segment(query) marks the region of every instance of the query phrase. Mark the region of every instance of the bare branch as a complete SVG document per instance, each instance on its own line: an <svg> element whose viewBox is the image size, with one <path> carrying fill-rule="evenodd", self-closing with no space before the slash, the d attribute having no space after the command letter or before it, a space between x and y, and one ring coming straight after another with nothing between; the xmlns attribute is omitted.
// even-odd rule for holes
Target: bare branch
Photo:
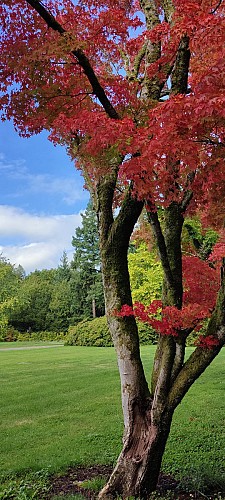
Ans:
<svg viewBox="0 0 225 500"><path fill-rule="evenodd" d="M221 5L223 1L224 0L219 0L218 5L217 3L216 7L209 13L214 14Z"/></svg>
<svg viewBox="0 0 225 500"><path fill-rule="evenodd" d="M147 47L147 43L145 43L141 48L139 52L135 58L134 62L134 66L133 70L132 75L133 78L137 78L140 68L141 63L145 55Z"/></svg>
<svg viewBox="0 0 225 500"><path fill-rule="evenodd" d="M207 137L205 138L204 138L197 140L192 141L198 143L202 144L214 146L219 147L225 147L225 143L224 142L220 142Z"/></svg>
<svg viewBox="0 0 225 500"><path fill-rule="evenodd" d="M192 385L204 371L208 367L211 362L217 355L225 343L225 278L223 276L220 290L218 295L216 307L210 319L205 337L212 335L217 341L217 345L212 346L209 348L197 347L185 363L177 377L171 389L168 400L168 402L174 409L178 405Z"/></svg>
<svg viewBox="0 0 225 500"><path fill-rule="evenodd" d="M88 58L81 49L75 49L70 52L75 56L92 86L93 92L99 100L108 116L113 119L119 119L119 116L117 112L110 102L93 69ZM30 4L42 18L47 24L50 28L57 32L62 36L68 33L57 21L53 15L47 10L39 0L26 0L28 4Z"/></svg>
<svg viewBox="0 0 225 500"><path fill-rule="evenodd" d="M56 98L65 97L71 98L71 99L82 96L82 100L90 95L94 95L93 94L92 92L80 92L76 94L62 93L60 91L60 93L48 96L38 96L38 101L49 101ZM81 102L81 100L78 101Z"/></svg>
<svg viewBox="0 0 225 500"><path fill-rule="evenodd" d="M169 97L171 93L171 89L165 89L161 91L160 98L161 100L164 97ZM188 87L187 90L187 94L190 94L192 91L191 87ZM172 71L172 66L171 69ZM167 76L169 76L168 74Z"/></svg>
<svg viewBox="0 0 225 500"><path fill-rule="evenodd" d="M189 190L184 194L184 195L183 199L181 203L181 210L183 214L186 210L189 204L193 197L193 191Z"/></svg>

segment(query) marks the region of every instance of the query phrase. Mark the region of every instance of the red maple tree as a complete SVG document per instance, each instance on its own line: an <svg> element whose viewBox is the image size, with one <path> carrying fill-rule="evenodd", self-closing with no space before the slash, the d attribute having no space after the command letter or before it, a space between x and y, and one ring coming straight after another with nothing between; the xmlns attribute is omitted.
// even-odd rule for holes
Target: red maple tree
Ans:
<svg viewBox="0 0 225 500"><path fill-rule="evenodd" d="M99 222L100 246L107 317L117 354L121 380L124 427L123 449L110 479L99 495L100 499L110 499L119 494L124 498L132 495L147 498L149 492L155 489L174 411L190 387L219 352L225 341L225 284L223 268L224 246L222 234L224 221L225 195L224 159L225 153L225 13L222 1L208 0L116 0L112 3L108 0L2 0L0 8L1 33L0 105L3 119L12 119L17 131L25 137L47 129L54 143L64 144L82 172L93 199ZM150 305L147 310L141 305L132 306L127 260L127 254L130 237L144 205L156 242L164 273L162 303ZM211 262L219 262L222 270L220 275L196 256L182 259L182 226L186 215L200 214L205 225L213 225L222 236L211 256ZM137 326L134 311L143 321L151 321L160 334L155 356L151 388L147 384L140 356ZM200 336L196 349L185 362L186 338L202 319L211 315L205 336ZM161 307L161 317L153 317Z"/></svg>

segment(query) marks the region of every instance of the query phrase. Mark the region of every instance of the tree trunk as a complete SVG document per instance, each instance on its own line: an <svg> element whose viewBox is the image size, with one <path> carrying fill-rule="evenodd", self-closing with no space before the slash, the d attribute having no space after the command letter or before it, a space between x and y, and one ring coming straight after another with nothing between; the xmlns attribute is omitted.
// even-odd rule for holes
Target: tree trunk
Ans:
<svg viewBox="0 0 225 500"><path fill-rule="evenodd" d="M162 387L166 382L163 374L159 378L160 382L156 388L154 398L151 397L141 361L137 326L134 317L118 317L115 313L120 310L123 304L132 305L127 256L129 241L134 225L143 207L140 203L128 197L125 201L118 217L114 221L105 194L109 187L105 181L99 192L99 221L100 245L106 312L110 330L116 351L120 375L123 413L124 417L124 429L123 448L115 468L107 484L99 494L99 500L115 498L118 494L125 498L132 496L147 498L147 494L156 489L162 459L171 424L172 412L167 410L162 394ZM166 348L165 351L170 365L171 349ZM170 344L171 340L165 342Z"/></svg>
<svg viewBox="0 0 225 500"><path fill-rule="evenodd" d="M94 297L92 300L92 316L94 320L96 317L96 302Z"/></svg>
<svg viewBox="0 0 225 500"><path fill-rule="evenodd" d="M99 494L99 500L111 500L119 495L124 499L131 497L147 499L149 494L155 490L158 480L162 459L169 433L174 411L191 385L205 369L224 343L224 315L219 314L225 295L224 287L221 288L221 297L214 321L217 331L221 326L221 345L208 352L197 349L188 360L184 363L185 339L180 333L177 337L160 335L158 347L156 351L152 377L151 394L146 380L140 354L137 325L133 316L120 317L116 314L124 304L131 306L132 302L127 259L128 245L133 228L142 210L142 203L132 199L129 191L115 220L112 211L112 204L116 175L113 169L100 183L98 189L98 213L103 281L107 319L117 355L118 365L120 374L124 427L123 447L114 470L106 485ZM164 281L163 300L165 305L182 306L182 281L181 236L183 222L182 207L174 203L166 210L163 233L155 213L149 215L156 237L164 272Z"/></svg>
<svg viewBox="0 0 225 500"><path fill-rule="evenodd" d="M147 399L144 401L134 401L130 410L129 426L124 443L123 449L118 459L117 464L108 482L99 495L99 500L114 499L118 494L124 499L128 498L132 496L136 498L147 499L150 493L154 491L157 485L162 459L170 429L172 417L172 413L168 412L164 412L155 419L151 400Z"/></svg>

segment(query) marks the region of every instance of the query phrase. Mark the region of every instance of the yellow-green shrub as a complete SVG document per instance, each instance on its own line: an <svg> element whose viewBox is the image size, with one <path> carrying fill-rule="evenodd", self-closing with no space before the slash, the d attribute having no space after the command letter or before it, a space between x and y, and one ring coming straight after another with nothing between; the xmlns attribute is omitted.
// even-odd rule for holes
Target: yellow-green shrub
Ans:
<svg viewBox="0 0 225 500"><path fill-rule="evenodd" d="M72 345L89 346L104 347L113 345L109 331L106 318L104 315L104 317L96 318L92 320L85 320L81 322L74 326L70 326L68 330L68 334L66 338L65 345ZM140 343L143 344L154 344L157 340L157 336L150 326L142 323L138 323Z"/></svg>

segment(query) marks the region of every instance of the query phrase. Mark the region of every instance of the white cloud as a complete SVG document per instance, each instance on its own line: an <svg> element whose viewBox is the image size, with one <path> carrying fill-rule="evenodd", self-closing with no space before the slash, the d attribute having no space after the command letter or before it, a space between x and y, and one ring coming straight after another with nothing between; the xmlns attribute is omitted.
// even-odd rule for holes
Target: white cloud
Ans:
<svg viewBox="0 0 225 500"><path fill-rule="evenodd" d="M71 243L75 230L81 223L81 214L44 216L45 215L33 215L18 208L10 206L0 205L0 237L2 240L7 239L7 245L0 245L0 252L14 264L18 265L22 265L27 273L37 269L56 267L64 250L66 250L69 257L73 254ZM15 241L19 241L19 243L15 245ZM12 243L8 244L9 239Z"/></svg>

